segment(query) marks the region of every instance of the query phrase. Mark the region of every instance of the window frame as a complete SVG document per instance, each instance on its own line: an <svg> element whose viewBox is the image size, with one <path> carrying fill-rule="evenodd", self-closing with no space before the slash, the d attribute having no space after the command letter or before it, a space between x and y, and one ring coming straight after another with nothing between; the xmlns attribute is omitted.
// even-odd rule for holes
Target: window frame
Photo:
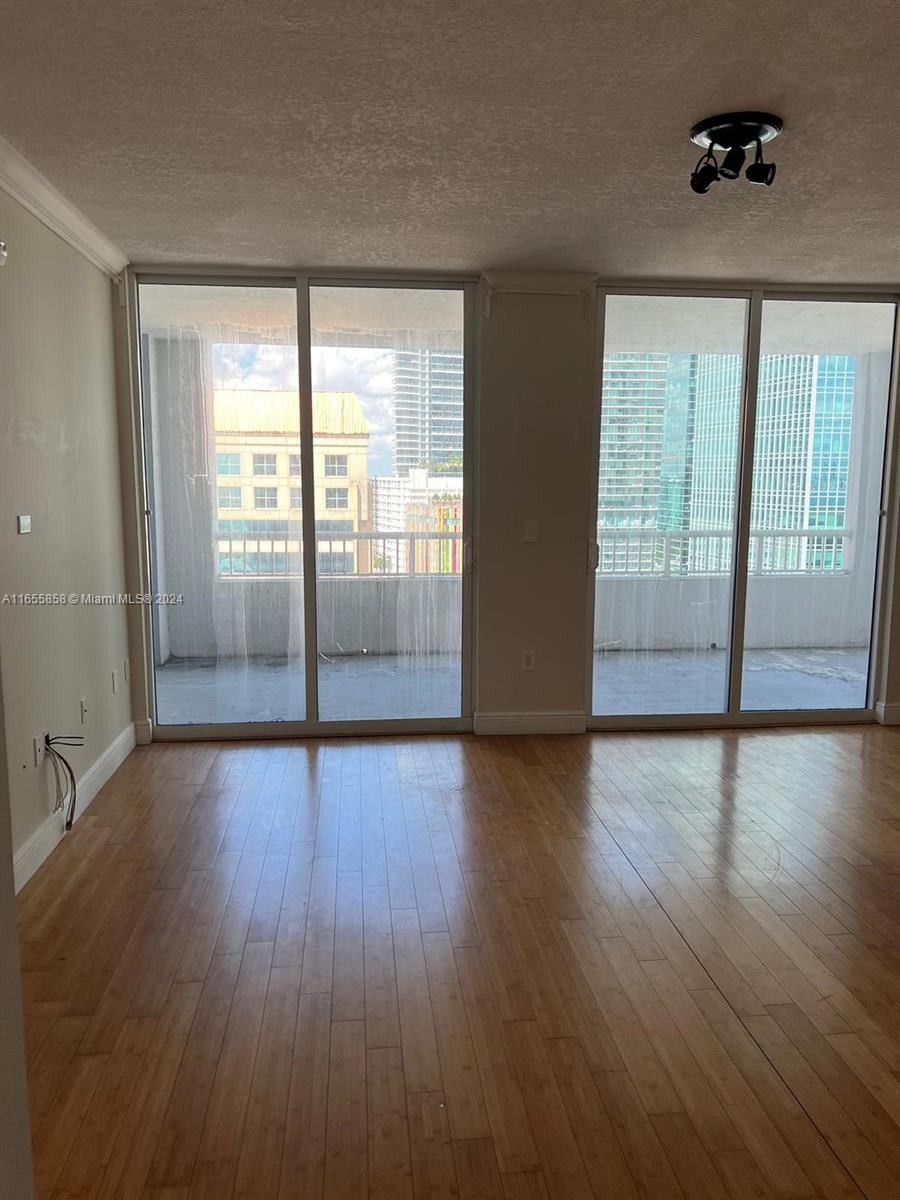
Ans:
<svg viewBox="0 0 900 1200"><path fill-rule="evenodd" d="M343 479L349 477L349 454L343 454L325 453L324 458L324 478L338 478ZM344 470L329 470L330 465L335 465L335 460L337 460L337 465L342 465Z"/></svg>
<svg viewBox="0 0 900 1200"><path fill-rule="evenodd" d="M350 510L350 491L349 487L326 487L324 499L324 511L346 511ZM332 503L333 497L338 494L342 494L344 498L344 503Z"/></svg>
<svg viewBox="0 0 900 1200"><path fill-rule="evenodd" d="M277 453L273 452L253 452L252 457L252 465L253 469L252 473L254 478L268 478L277 477L278 473ZM259 460L266 460L266 465L271 460L272 470L259 470Z"/></svg>
<svg viewBox="0 0 900 1200"><path fill-rule="evenodd" d="M240 510L243 506L242 489L240 485L217 485L217 509L223 509L232 510L236 509ZM236 499L237 503L223 502L223 492L228 492L232 494L231 499Z"/></svg>
<svg viewBox="0 0 900 1200"><path fill-rule="evenodd" d="M254 510L267 511L276 510L279 508L278 497L278 489L277 485L266 485L258 486L254 485L254 502L253 506ZM267 492L266 500L272 499L274 503L260 503L260 493Z"/></svg>
<svg viewBox="0 0 900 1200"><path fill-rule="evenodd" d="M240 451L216 451L216 474L217 478L240 478L242 474L242 470L241 455ZM222 459L234 460L237 470L221 470L221 462Z"/></svg>

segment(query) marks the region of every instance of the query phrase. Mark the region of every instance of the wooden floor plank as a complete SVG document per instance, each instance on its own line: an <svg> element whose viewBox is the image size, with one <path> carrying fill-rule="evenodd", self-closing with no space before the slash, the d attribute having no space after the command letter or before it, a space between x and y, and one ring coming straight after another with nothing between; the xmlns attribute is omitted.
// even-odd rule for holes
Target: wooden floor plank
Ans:
<svg viewBox="0 0 900 1200"><path fill-rule="evenodd" d="M325 1167L331 1031L331 996L328 992L300 995L293 1050L279 1189L280 1200L321 1200Z"/></svg>
<svg viewBox="0 0 900 1200"><path fill-rule="evenodd" d="M339 1200L347 1200L368 1194L366 1051L366 1025L364 1021L334 1023L331 1027L331 1038L328 1089L325 1167L323 1195Z"/></svg>
<svg viewBox="0 0 900 1200"><path fill-rule="evenodd" d="M459 1195L448 1115L442 1092L418 1092L407 1094L407 1105L413 1187L415 1200L452 1200Z"/></svg>
<svg viewBox="0 0 900 1200"><path fill-rule="evenodd" d="M368 1194L374 1200L413 1200L413 1189L406 1102L403 1057L399 1048L374 1048L366 1051Z"/></svg>

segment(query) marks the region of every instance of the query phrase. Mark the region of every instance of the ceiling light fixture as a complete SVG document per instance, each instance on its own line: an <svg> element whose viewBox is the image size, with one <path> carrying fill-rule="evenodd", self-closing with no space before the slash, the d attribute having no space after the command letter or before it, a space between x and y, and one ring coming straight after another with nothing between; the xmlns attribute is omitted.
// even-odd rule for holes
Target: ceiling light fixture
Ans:
<svg viewBox="0 0 900 1200"><path fill-rule="evenodd" d="M697 123L692 129L690 135L692 141L703 148L705 152L692 173L690 181L692 190L704 195L718 178L736 180L744 166L747 148L756 147L755 161L746 167L745 177L749 182L770 187L775 177L775 164L763 162L762 144L775 139L784 130L781 118L768 113L748 111L723 114L707 118ZM718 148L725 152L721 165L717 162L714 151Z"/></svg>

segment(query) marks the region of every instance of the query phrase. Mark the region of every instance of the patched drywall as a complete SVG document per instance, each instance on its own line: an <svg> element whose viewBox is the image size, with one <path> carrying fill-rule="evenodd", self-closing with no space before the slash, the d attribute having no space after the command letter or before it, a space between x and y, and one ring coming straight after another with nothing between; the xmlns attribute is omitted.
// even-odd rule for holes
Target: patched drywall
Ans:
<svg viewBox="0 0 900 1200"><path fill-rule="evenodd" d="M67 751L79 776L88 769L131 721L128 687L123 678L127 648L125 607L117 605L6 603L3 597L124 593L125 589L112 330L113 289L108 278L5 194L0 192L0 236L9 246L9 261L0 271L0 654L2 658L13 848L17 851L46 819L51 807L48 769L34 767L33 737L43 732L84 734L85 748ZM16 514L31 516L31 533L17 534ZM80 699L87 699L88 719L81 725ZM119 677L115 695L112 688L112 671Z"/></svg>

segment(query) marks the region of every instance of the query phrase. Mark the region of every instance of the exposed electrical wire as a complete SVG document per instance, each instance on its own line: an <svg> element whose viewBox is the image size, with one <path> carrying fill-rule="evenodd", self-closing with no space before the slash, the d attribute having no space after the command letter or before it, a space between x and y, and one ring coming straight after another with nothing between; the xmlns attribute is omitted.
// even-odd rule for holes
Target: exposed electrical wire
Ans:
<svg viewBox="0 0 900 1200"><path fill-rule="evenodd" d="M56 747L60 746L77 747L84 745L84 737L77 735L64 735L52 737L48 733L45 737L46 751L53 766L56 782L56 802L54 811L65 811L65 831L70 831L74 821L77 792L77 783L73 768L65 757Z"/></svg>

